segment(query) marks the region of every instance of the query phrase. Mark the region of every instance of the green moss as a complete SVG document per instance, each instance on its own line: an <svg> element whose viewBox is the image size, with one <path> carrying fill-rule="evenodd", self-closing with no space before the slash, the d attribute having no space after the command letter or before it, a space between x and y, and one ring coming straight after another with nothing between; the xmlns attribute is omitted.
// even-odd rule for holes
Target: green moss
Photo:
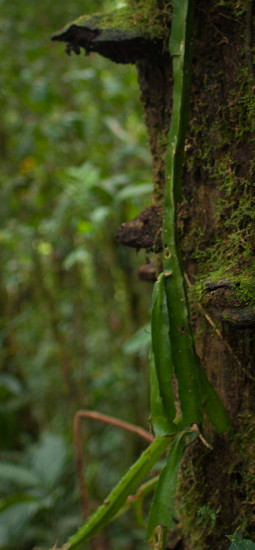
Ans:
<svg viewBox="0 0 255 550"><path fill-rule="evenodd" d="M205 296L208 292L207 285L208 281L217 283L221 280L224 280L233 285L233 290L229 297L229 306L236 307L255 307L255 262L252 263L247 271L242 269L236 269L235 263L233 266L224 264L218 269L206 273L206 278L200 279L201 274L198 281L189 289L189 296L192 302L196 303L197 302L201 303L205 302Z"/></svg>
<svg viewBox="0 0 255 550"><path fill-rule="evenodd" d="M218 4L219 7L222 7L231 9L236 17L241 16L247 11L247 1L245 0L240 0L237 2L233 2L233 0L218 0L217 4Z"/></svg>
<svg viewBox="0 0 255 550"><path fill-rule="evenodd" d="M126 6L104 14L98 13L92 15L82 15L77 19L67 24L60 32L62 34L68 31L71 26L84 27L93 31L100 30L101 32L100 36L97 40L103 41L112 40L124 33L126 38L130 39L139 35L145 38L152 39L164 39L169 25L170 12L169 5L166 1L166 10L159 10L156 0L145 0L137 4L129 6L131 7Z"/></svg>
<svg viewBox="0 0 255 550"><path fill-rule="evenodd" d="M182 245L184 250L192 250L192 256L199 267L196 290L200 296L203 289L202 281L209 278L215 281L223 277L241 283L237 293L241 301L248 305L255 305L255 291L254 287L255 269L254 255L255 251L255 164L254 157L255 135L255 109L254 82L248 70L245 44L238 54L241 60L233 77L233 85L227 87L225 101L221 106L213 122L208 108L200 114L195 105L190 130L190 147L187 151L186 160L188 170L191 175L199 170L203 173L203 180L208 180L208 184L217 189L213 216L214 216L215 231L210 234L203 232L197 220L192 221L187 232L184 216ZM204 88L204 96L209 104L218 85L212 86L212 78ZM219 72L215 76L215 83L225 76ZM205 132L205 128L210 128L210 132ZM183 202L184 215L185 217L185 206ZM223 1L224 5L231 4Z"/></svg>
<svg viewBox="0 0 255 550"><path fill-rule="evenodd" d="M217 438L214 443L213 451L209 453L199 442L193 449L187 452L182 464L181 476L177 493L177 504L176 508L181 526L182 532L186 540L185 548L193 549L206 550L213 548L225 548L226 540L224 535L236 532L241 532L244 538L255 540L254 504L255 486L255 418L252 412L246 410L245 414L239 415L238 419L239 431L227 441ZM214 482L217 478L217 486Z"/></svg>
<svg viewBox="0 0 255 550"><path fill-rule="evenodd" d="M230 470L230 474L235 481L238 491L242 493L243 497L239 512L235 520L235 530L241 532L244 537L248 537L255 540L255 524L254 520L255 514L254 508L255 482L255 463L254 459L255 453L255 421L254 414L248 411L247 411L245 415L240 415L241 430L236 435L233 442L234 446L234 451L233 456L237 457Z"/></svg>
<svg viewBox="0 0 255 550"><path fill-rule="evenodd" d="M221 278L233 283L233 291L226 292L226 300L233 299L232 307L253 307L255 303L255 176L254 148L255 142L255 109L254 80L250 74L247 60L246 13L248 2L218 1L215 9L206 6L208 20L204 20L210 32L209 19L228 44L222 48L216 38L213 43L216 53L211 48L210 37L203 44L206 60L203 65L203 51L200 47L201 31L197 37L197 57L194 64L193 89L189 133L186 150L186 170L183 175L185 196L181 206L178 220L184 254L191 273L197 272L197 280L191 291L192 301L203 303L207 280L218 282ZM205 449L192 449L190 461L185 457L178 494L179 518L185 534L185 548L204 550L229 547L224 534L240 530L245 538L255 540L255 460L255 424L254 415L247 413L239 421L234 417L235 425L240 432L221 451L220 446L223 442L218 439L210 456ZM253 407L253 389L251 380L242 382L243 375L231 359L224 356L220 347L219 362L217 367L216 354L212 356L206 348L210 329L206 329L207 336L199 350L216 385L222 384L230 411L239 391L244 392L239 401L242 407ZM231 344L242 365L253 378L251 333L242 332L238 341L232 328L225 328L224 336ZM228 27L227 18L234 26L233 35ZM250 55L254 56L254 41ZM206 193L215 200L207 200ZM220 20L218 6L222 7ZM215 348L217 354L217 341Z"/></svg>
<svg viewBox="0 0 255 550"><path fill-rule="evenodd" d="M223 517L224 511L217 501L217 495L215 490L213 491L206 476L205 462L207 461L208 451L199 444L198 444L195 450L193 449L193 456L186 455L182 465L182 473L177 493L177 504L178 518L180 521L182 533L186 541L185 548L193 549L206 550L209 548L216 548L215 541L212 547L208 541L213 540L217 532L221 543L225 537L219 528L219 524L225 523Z"/></svg>
<svg viewBox="0 0 255 550"><path fill-rule="evenodd" d="M238 270L238 265L242 257L244 266L250 264L255 252L255 192L254 181L255 176L254 159L249 159L247 171L247 178L239 175L241 168L238 159L231 158L229 152L223 154L220 150L214 163L210 165L211 146L207 150L207 158L203 157L204 168L208 173L208 177L218 182L219 197L215 205L216 230L209 244L204 242L204 238L198 226L194 225L187 239L196 241L193 257L198 261L203 260L205 272L212 271L228 267ZM250 145L255 136L246 133L243 126L241 131L245 133L247 141ZM221 131L222 149L229 139L229 135L224 139ZM220 129L215 128L215 133ZM255 269L250 265L251 270Z"/></svg>

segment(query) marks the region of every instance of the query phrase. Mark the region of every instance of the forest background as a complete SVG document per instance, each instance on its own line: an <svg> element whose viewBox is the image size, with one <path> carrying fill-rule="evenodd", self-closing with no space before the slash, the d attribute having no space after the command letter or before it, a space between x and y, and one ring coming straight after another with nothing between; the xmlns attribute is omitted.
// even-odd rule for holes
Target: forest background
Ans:
<svg viewBox="0 0 255 550"><path fill-rule="evenodd" d="M151 164L135 69L132 65L114 65L103 57L66 56L63 46L50 43L50 34L81 14L110 10L122 5L116 0L68 0L61 2L26 0L22 2L1 0L1 12L0 179L1 185L0 219L1 306L0 433L0 548L26 550L36 546L47 548L55 542L59 545L82 523L79 492L75 472L72 424L75 412L81 408L90 408L148 428L149 401L147 355L150 338L148 324L150 315L151 285L137 280L137 265L143 263L134 251L117 245L114 235L122 222L136 216L147 202L152 189ZM88 422L84 430L87 482L93 508L101 501L146 445L136 437L96 423ZM106 529L104 547L118 550L145 547L143 527L135 527L131 513Z"/></svg>

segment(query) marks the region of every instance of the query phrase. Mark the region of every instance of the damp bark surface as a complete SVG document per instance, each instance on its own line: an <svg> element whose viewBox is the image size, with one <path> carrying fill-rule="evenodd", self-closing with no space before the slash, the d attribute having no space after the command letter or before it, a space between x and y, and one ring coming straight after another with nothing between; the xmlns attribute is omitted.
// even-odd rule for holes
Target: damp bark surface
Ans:
<svg viewBox="0 0 255 550"><path fill-rule="evenodd" d="M214 550L228 548L229 544L225 536L240 528L244 537L255 540L255 436L254 416L255 368L254 354L255 344L255 316L254 255L255 249L254 216L255 139L254 68L254 2L231 1L197 0L194 27L194 49L189 128L187 133L182 181L183 193L179 203L178 224L185 272L191 285L192 324L195 335L197 350L209 378L225 404L234 428L234 435L216 436L205 420L203 430L213 446L213 451L204 448L200 441L190 448L183 465L178 496L179 507L178 542L186 550ZM118 54L114 53L112 43L107 45L97 26L83 31L83 37L72 26L61 34L69 44L69 50L78 53L81 46L91 52L96 51L118 62L131 62L136 64L153 163L154 190L151 205L134 220L124 222L117 232L117 240L123 244L155 253L152 265L141 266L140 279L148 281L155 281L157 268L160 264L162 204L165 172L165 158L172 103L172 79L171 60L164 46L168 30L149 38L142 34L130 37L126 31L121 37ZM134 11L139 2L131 4Z"/></svg>
<svg viewBox="0 0 255 550"><path fill-rule="evenodd" d="M254 44L250 40L249 28L254 28L254 6L248 10L246 2L241 2L238 10L235 2L206 2L201 0L196 3L193 70L189 126L186 141L186 154L183 172L183 195L180 202L178 221L185 269L191 282L200 287L198 294L192 295L192 322L196 338L196 344L203 366L226 406L238 436L215 436L212 452L204 449L200 443L191 450L183 465L179 496L181 515L180 521L184 535L184 545L187 550L228 548L230 542L224 537L239 527L244 537L255 540L254 518L255 514L254 471L254 442L250 436L244 442L246 430L254 435L253 415L255 411L254 393L255 389L254 256L254 216L251 211L254 206L254 97L253 88ZM211 438L211 429L206 427L207 435ZM239 207L246 204L246 213ZM247 49L247 31L250 45ZM240 457L241 445L244 456Z"/></svg>

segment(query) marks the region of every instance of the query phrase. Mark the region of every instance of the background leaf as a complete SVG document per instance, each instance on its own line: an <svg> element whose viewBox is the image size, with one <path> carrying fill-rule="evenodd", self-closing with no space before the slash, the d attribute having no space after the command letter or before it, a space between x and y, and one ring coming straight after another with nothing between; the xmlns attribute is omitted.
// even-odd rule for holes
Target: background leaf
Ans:
<svg viewBox="0 0 255 550"><path fill-rule="evenodd" d="M243 540L242 535L238 534L234 535L227 535L227 538L231 541L231 545L229 546L229 550L255 550L255 543L254 543L248 539L244 539Z"/></svg>
<svg viewBox="0 0 255 550"><path fill-rule="evenodd" d="M66 448L62 438L46 432L41 435L41 440L30 449L28 453L29 461L33 470L38 476L42 485L50 487L55 486L62 474L66 458Z"/></svg>
<svg viewBox="0 0 255 550"><path fill-rule="evenodd" d="M30 469L26 468L23 466L5 462L0 462L0 477L3 481L7 481L12 483L15 485L19 485L25 487L29 487L38 486L40 483L40 478Z"/></svg>
<svg viewBox="0 0 255 550"><path fill-rule="evenodd" d="M147 537L149 540L157 526L163 526L170 530L173 527L174 519L175 493L180 463L182 458L187 434L183 432L177 435L169 451L166 465L161 473L150 510L147 528Z"/></svg>

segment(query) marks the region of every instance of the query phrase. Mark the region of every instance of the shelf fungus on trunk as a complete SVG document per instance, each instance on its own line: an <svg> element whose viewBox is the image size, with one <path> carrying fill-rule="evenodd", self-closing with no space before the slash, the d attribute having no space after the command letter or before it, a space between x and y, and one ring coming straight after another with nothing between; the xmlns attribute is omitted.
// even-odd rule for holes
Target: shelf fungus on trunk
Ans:
<svg viewBox="0 0 255 550"><path fill-rule="evenodd" d="M138 274L138 278L143 281L150 282L155 282L157 279L157 274L158 274L157 270L157 266L153 264L149 263L147 264L145 264L139 267L137 274Z"/></svg>
<svg viewBox="0 0 255 550"><path fill-rule="evenodd" d="M137 5L135 9L124 7L105 14L84 15L66 25L63 29L53 34L52 40L67 42L67 53L75 52L76 54L80 54L80 49L84 48L87 55L91 52L96 52L118 63L134 63L139 59L151 59L156 57L162 53L164 45L165 31L160 10L154 8L153 12L148 9L153 3L149 1L148 6L143 3Z"/></svg>
<svg viewBox="0 0 255 550"><path fill-rule="evenodd" d="M158 253L162 251L162 209L165 181L165 160L168 143L168 136L172 103L172 65L168 48L168 42L170 31L172 10L170 0L164 0L165 10L159 0L130 0L130 5L104 14L84 15L70 23L52 36L52 40L67 42L66 50L69 55L73 51L78 55L82 47L87 54L95 52L117 63L132 63L136 65L143 109L149 137L149 142L152 158L153 186L152 200L153 206L149 207L134 220L123 223L117 234L117 242L139 249L143 248ZM156 275L149 274L147 269L140 277L148 278Z"/></svg>
<svg viewBox="0 0 255 550"><path fill-rule="evenodd" d="M162 249L162 215L163 211L161 206L156 206L150 205L134 219L123 223L116 233L117 242L121 243L121 244L139 249L143 248L152 250L159 253Z"/></svg>

